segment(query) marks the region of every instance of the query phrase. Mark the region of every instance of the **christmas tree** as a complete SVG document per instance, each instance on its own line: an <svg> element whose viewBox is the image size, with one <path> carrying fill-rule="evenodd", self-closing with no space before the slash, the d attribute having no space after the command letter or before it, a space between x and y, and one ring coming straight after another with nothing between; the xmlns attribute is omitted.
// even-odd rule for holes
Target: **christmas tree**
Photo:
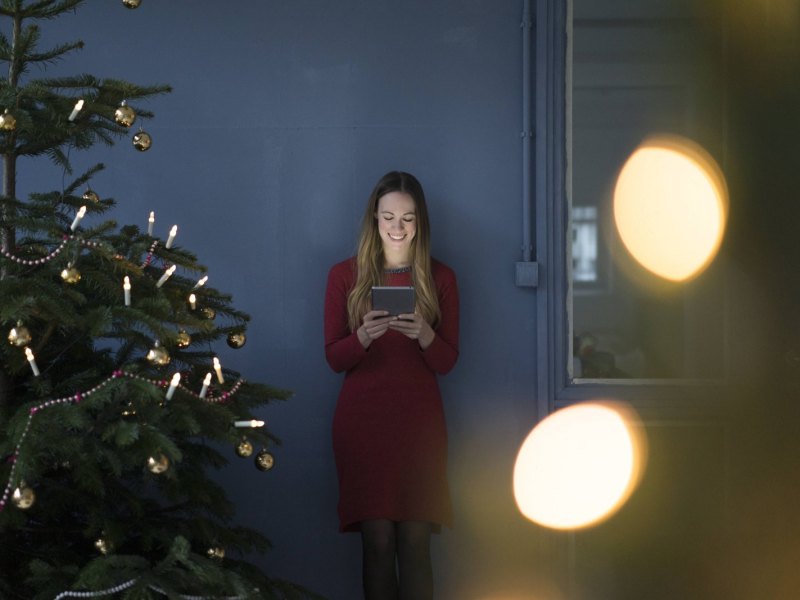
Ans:
<svg viewBox="0 0 800 600"><path fill-rule="evenodd" d="M120 226L105 216L114 206L113 199L99 196L89 185L102 164L75 175L70 160L70 153L131 138L131 153L148 151L153 140L140 126L152 114L141 106L142 101L170 91L168 86L140 86L122 80L82 75L52 78L30 76L32 67L41 67L83 47L79 40L40 51L40 23L76 9L84 0L0 0L0 60L8 65L8 77L0 82L0 152L3 158L3 186L0 204L0 321L9 340L0 345L0 597L45 599L73 597L174 598L305 598L311 595L293 584L272 579L244 559L249 553L267 550L269 541L257 531L232 525L233 505L208 472L228 462L220 448L232 447L264 472L273 467L269 447L277 441L253 414L270 400L288 398L287 391L245 381L215 357L215 343L243 347L249 316L233 308L231 297L211 287L196 256L179 245L176 226L164 241L153 232L153 213L146 231L134 225ZM62 189L31 193L23 200L16 193L18 160L53 161L64 173ZM139 0L122 0L125 7L137 8Z"/></svg>

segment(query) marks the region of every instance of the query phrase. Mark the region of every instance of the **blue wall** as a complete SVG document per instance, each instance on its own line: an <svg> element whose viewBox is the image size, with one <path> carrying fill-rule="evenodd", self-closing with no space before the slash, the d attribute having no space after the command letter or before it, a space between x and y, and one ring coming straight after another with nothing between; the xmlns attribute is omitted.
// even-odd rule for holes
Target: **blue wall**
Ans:
<svg viewBox="0 0 800 600"><path fill-rule="evenodd" d="M248 377L295 391L289 403L268 406L263 415L283 441L274 470L264 475L235 457L221 476L238 507L239 521L265 531L275 547L261 562L269 573L302 583L334 600L350 600L360 595L360 544L358 538L337 533L337 486L331 449L331 419L341 378L325 364L322 334L323 293L328 266L352 254L362 207L375 180L390 169L408 170L420 177L430 201L435 255L457 271L462 299L462 349L459 364L442 382L450 433L450 468L457 526L433 541L438 597L462 600L537 588L535 558L541 543L534 528L517 515L511 492L511 472L518 445L535 420L535 292L515 288L513 267L520 254L521 182L521 3L490 0L336 0L143 1L139 10L126 10L119 0L89 0L78 13L44 25L46 36L56 40L83 38L87 48L55 66L48 72L84 72L143 83L168 83L175 92L147 103L157 117L143 125L155 140L150 152L138 153L126 142L74 159L78 169L100 160L108 165L92 188L119 201L114 217L144 227L149 210L156 210L156 232L165 238L171 224L179 224L178 244L197 253L215 287L233 294L235 306L254 316L242 350L219 349L224 362ZM40 162L21 165L22 185L39 190L60 187L61 174Z"/></svg>

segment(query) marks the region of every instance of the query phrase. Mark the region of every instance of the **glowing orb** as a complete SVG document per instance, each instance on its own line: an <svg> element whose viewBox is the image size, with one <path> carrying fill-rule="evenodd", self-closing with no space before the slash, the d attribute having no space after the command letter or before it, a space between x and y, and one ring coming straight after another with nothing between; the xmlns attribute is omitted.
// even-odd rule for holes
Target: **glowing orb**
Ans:
<svg viewBox="0 0 800 600"><path fill-rule="evenodd" d="M619 174L614 191L613 209L616 226L623 243L633 257L648 270L668 280L684 281L700 273L714 258L721 244L727 219L728 202L726 185L720 170L712 158L703 150L688 140L662 137L646 141L629 157Z"/></svg>
<svg viewBox="0 0 800 600"><path fill-rule="evenodd" d="M641 429L633 424L635 420L633 413L621 406L609 403L586 403L559 410L540 422L527 437L520 448L515 465L513 482L516 501L519 509L525 517L541 525L557 529L572 529L588 526L613 514L628 498L638 482L644 462L645 446Z"/></svg>

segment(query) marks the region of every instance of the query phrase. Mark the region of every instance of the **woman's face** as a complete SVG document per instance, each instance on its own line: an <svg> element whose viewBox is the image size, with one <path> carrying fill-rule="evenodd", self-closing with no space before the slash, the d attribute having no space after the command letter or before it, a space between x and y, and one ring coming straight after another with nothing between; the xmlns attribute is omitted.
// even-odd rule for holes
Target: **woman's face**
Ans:
<svg viewBox="0 0 800 600"><path fill-rule="evenodd" d="M380 235L384 251L388 253L395 254L409 251L416 232L416 221L415 202L411 196L402 192L390 192L381 197L378 201L376 216Z"/></svg>

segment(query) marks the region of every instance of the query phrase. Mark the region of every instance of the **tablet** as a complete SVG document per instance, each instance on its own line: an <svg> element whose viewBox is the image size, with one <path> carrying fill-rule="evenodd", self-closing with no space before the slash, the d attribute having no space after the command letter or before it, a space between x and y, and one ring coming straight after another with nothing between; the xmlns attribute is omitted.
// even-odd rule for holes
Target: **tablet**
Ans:
<svg viewBox="0 0 800 600"><path fill-rule="evenodd" d="M377 286L372 288L372 306L373 310L383 310L388 311L390 315L411 314L415 313L415 288L408 286Z"/></svg>

